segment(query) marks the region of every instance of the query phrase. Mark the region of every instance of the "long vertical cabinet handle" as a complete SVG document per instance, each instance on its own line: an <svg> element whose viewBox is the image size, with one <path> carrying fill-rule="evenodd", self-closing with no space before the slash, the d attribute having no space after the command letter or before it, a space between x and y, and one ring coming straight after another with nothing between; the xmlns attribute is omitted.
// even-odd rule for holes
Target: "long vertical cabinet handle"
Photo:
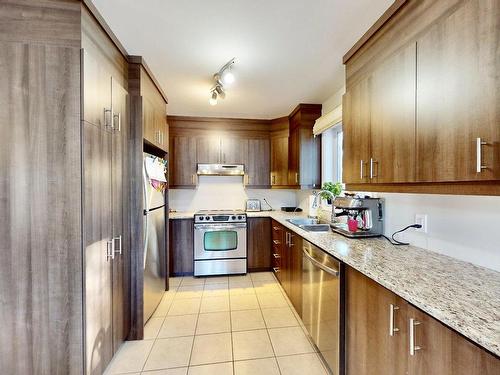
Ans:
<svg viewBox="0 0 500 375"><path fill-rule="evenodd" d="M360 179L363 180L364 178L364 173L363 169L365 162L364 164L364 160L361 159L360 162Z"/></svg>
<svg viewBox="0 0 500 375"><path fill-rule="evenodd" d="M420 322L410 317L409 322L409 354L413 357L416 353L416 351L421 350L421 347L416 345L415 342L415 330L416 326L421 324Z"/></svg>
<svg viewBox="0 0 500 375"><path fill-rule="evenodd" d="M113 116L113 124L112 128L116 131L120 132L121 130L121 113L115 113ZM115 119L117 123L115 126Z"/></svg>
<svg viewBox="0 0 500 375"><path fill-rule="evenodd" d="M113 260L115 256L115 249L114 240L108 240L106 244L106 248L107 252L106 257L107 255L107 260Z"/></svg>
<svg viewBox="0 0 500 375"><path fill-rule="evenodd" d="M483 141L480 137L476 138L476 171L477 173L481 173L483 169L487 169L487 166L483 165L482 162L482 146L487 144L487 142Z"/></svg>
<svg viewBox="0 0 500 375"><path fill-rule="evenodd" d="M118 249L116 249L116 244L114 247L114 254L122 255L123 251L122 246L122 235L118 236L113 238L113 243L115 243L115 241L118 241Z"/></svg>
<svg viewBox="0 0 500 375"><path fill-rule="evenodd" d="M374 173L374 164L377 164L378 166L378 162L376 161L372 158L370 158L370 179L373 179L374 177L378 177L378 173L376 176Z"/></svg>
<svg viewBox="0 0 500 375"><path fill-rule="evenodd" d="M389 315L389 336L394 336L399 330L399 328L395 327L395 311L400 309L398 308L400 307L393 305L395 304L390 304Z"/></svg>
<svg viewBox="0 0 500 375"><path fill-rule="evenodd" d="M112 118L113 117L112 112L112 108L104 108L104 127L107 128L113 129Z"/></svg>
<svg viewBox="0 0 500 375"><path fill-rule="evenodd" d="M289 233L289 244L288 242L289 247L295 246L294 245L292 241L292 238L295 237L293 234Z"/></svg>

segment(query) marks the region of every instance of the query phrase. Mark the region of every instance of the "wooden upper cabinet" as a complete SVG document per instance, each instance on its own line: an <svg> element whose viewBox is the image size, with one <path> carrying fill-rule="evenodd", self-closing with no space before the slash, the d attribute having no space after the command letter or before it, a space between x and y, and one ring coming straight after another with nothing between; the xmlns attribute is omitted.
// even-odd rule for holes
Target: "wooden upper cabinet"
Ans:
<svg viewBox="0 0 500 375"><path fill-rule="evenodd" d="M388 183L415 182L415 104L416 88L415 84L416 60L416 43L411 43L399 50L386 60L371 74L370 103L370 159L367 166L372 183Z"/></svg>
<svg viewBox="0 0 500 375"><path fill-rule="evenodd" d="M271 186L273 187L288 186L288 135L283 136L271 136Z"/></svg>
<svg viewBox="0 0 500 375"><path fill-rule="evenodd" d="M248 155L245 166L246 180L245 184L249 187L255 187L268 188L270 185L270 140L265 138L261 139L248 139Z"/></svg>
<svg viewBox="0 0 500 375"><path fill-rule="evenodd" d="M288 158L288 185L300 188L314 188L321 186L321 146L320 137L314 137L312 131L315 120L321 116L321 105L307 104L299 104L289 117L290 128L289 133Z"/></svg>
<svg viewBox="0 0 500 375"><path fill-rule="evenodd" d="M417 152L418 158L417 177L418 181L467 181L500 179L500 80L498 76L500 65L498 46L500 35L500 8L497 0L465 0L452 12L444 17L417 40L418 53L417 72ZM478 157L481 165L487 167L477 170ZM485 145L476 144L479 137Z"/></svg>
<svg viewBox="0 0 500 375"><path fill-rule="evenodd" d="M408 375L426 375L430 374L449 375L468 375L472 374L491 375L500 374L500 360L472 343L447 327L435 319L412 306L408 304L407 313L409 326L413 324L413 337L408 336L408 340L413 339L415 350L413 355L409 352L409 348L412 343L408 342Z"/></svg>
<svg viewBox="0 0 500 375"><path fill-rule="evenodd" d="M248 155L249 151L248 146L248 139L243 137L233 137L225 135L220 138L220 163L225 164L245 164L245 167L248 162Z"/></svg>
<svg viewBox="0 0 500 375"><path fill-rule="evenodd" d="M208 164L214 164L221 163L221 152L220 143L221 141L219 136L210 134L204 135L199 135L193 134L196 138L196 159L197 163Z"/></svg>
<svg viewBox="0 0 500 375"><path fill-rule="evenodd" d="M365 183L369 181L370 143L370 79L366 77L350 87L343 96L343 181L346 183Z"/></svg>
<svg viewBox="0 0 500 375"><path fill-rule="evenodd" d="M143 136L145 140L151 144L156 145L158 140L158 135L155 122L155 109L153 103L147 98L143 97L142 100L143 105L142 109L143 119Z"/></svg>
<svg viewBox="0 0 500 375"><path fill-rule="evenodd" d="M366 375L380 374L387 375L399 375L404 374L407 366L407 344L406 302L372 280L350 267L346 267L345 279L346 289L346 364L347 374ZM394 335L390 336L391 320L391 303L394 309L392 325Z"/></svg>
<svg viewBox="0 0 500 375"><path fill-rule="evenodd" d="M197 151L197 143L195 138L185 135L177 135L169 137L169 183L171 187L189 187L194 188L197 184L197 163L196 159Z"/></svg>

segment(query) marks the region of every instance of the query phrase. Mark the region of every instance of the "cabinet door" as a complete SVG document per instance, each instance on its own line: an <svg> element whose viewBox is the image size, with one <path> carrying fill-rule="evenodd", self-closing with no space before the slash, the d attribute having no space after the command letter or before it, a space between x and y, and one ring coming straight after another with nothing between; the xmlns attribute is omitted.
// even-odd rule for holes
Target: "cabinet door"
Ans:
<svg viewBox="0 0 500 375"><path fill-rule="evenodd" d="M271 186L277 187L282 186L288 186L288 136L282 136L280 137L275 137L271 138Z"/></svg>
<svg viewBox="0 0 500 375"><path fill-rule="evenodd" d="M169 220L169 268L170 266L169 274L173 276L178 276L192 274L194 270L193 271L194 236L193 219L176 219L172 220Z"/></svg>
<svg viewBox="0 0 500 375"><path fill-rule="evenodd" d="M366 375L380 374L389 375L398 375L405 374L407 366L407 353L406 349L407 337L406 311L407 303L388 290L382 287L367 277L349 267L346 267L346 296L345 300L346 306L346 360L347 374ZM391 304L396 308L392 317L390 308ZM394 329L392 337L390 333L391 324ZM437 374L440 372L429 372L428 374Z"/></svg>
<svg viewBox="0 0 500 375"><path fill-rule="evenodd" d="M113 125L114 131L112 135L112 187L113 237L115 245L115 258L113 262L113 286L112 290L113 308L113 349L115 353L121 344L125 340L128 333L129 323L128 319L129 303L128 293L129 289L129 281L126 273L129 250L129 233L128 229L129 209L128 177L127 140L129 118L128 105L128 92L113 79L112 89Z"/></svg>
<svg viewBox="0 0 500 375"><path fill-rule="evenodd" d="M143 114L143 136L146 141L153 145L158 145L159 138L158 133L157 124L155 120L155 108L153 103L144 97L142 98L143 108L142 106Z"/></svg>
<svg viewBox="0 0 500 375"><path fill-rule="evenodd" d="M303 263L302 258L302 253L303 242L301 236L296 235L291 238L290 255L290 260L289 264L290 268L290 293L289 297L295 309L300 316L302 316L302 267Z"/></svg>
<svg viewBox="0 0 500 375"><path fill-rule="evenodd" d="M162 107L156 106L154 109L154 125L155 131L157 135L157 144L159 148L166 152L168 151L168 137L166 121L166 113Z"/></svg>
<svg viewBox="0 0 500 375"><path fill-rule="evenodd" d="M310 127L301 127L298 129L299 145L298 143L299 153L297 156L299 161L298 166L298 171L294 176L300 187L305 188L313 188L320 187L321 183L321 136L314 137Z"/></svg>
<svg viewBox="0 0 500 375"><path fill-rule="evenodd" d="M106 123L109 125L111 110L111 76L106 72L101 64L85 49L83 53L82 77L83 85L83 104L82 119L99 127L104 127Z"/></svg>
<svg viewBox="0 0 500 375"><path fill-rule="evenodd" d="M244 138L223 136L220 140L221 150L220 162L223 164L247 164L248 152L248 139Z"/></svg>
<svg viewBox="0 0 500 375"><path fill-rule="evenodd" d="M245 165L246 175L247 173L246 186L251 187L268 188L270 184L270 143L269 139L248 139L248 153L247 164Z"/></svg>
<svg viewBox="0 0 500 375"><path fill-rule="evenodd" d="M83 121L84 205L85 283L85 304L86 366L88 374L103 373L113 354L112 317L112 260L107 256L109 244L112 238L111 175L111 133L103 130L92 124Z"/></svg>
<svg viewBox="0 0 500 375"><path fill-rule="evenodd" d="M417 174L418 181L467 181L500 179L500 91L498 45L500 34L500 8L496 0L469 0L461 2L460 6L429 29L417 42L418 53L417 66L417 155L418 159ZM480 155L480 164L486 167L477 172L477 160ZM477 146L477 137L487 144Z"/></svg>
<svg viewBox="0 0 500 375"><path fill-rule="evenodd" d="M272 250L273 271L277 279L281 282L282 280L282 271L281 273L282 265L282 255L284 247L285 236L285 232L284 227L280 225L280 224L273 220L272 223L272 247L271 252Z"/></svg>
<svg viewBox="0 0 500 375"><path fill-rule="evenodd" d="M413 324L413 330L414 334L409 336L409 340L413 339L413 343L408 342L407 348L408 358L408 375L416 375L438 374L443 375L467 375L474 374L491 375L500 373L500 360L475 345L430 316L412 306L408 306L408 325ZM412 343L416 349L412 354L409 349Z"/></svg>
<svg viewBox="0 0 500 375"><path fill-rule="evenodd" d="M195 187L197 182L197 177L196 173L197 163L196 159L197 151L196 139L193 137L176 135L169 138L170 145L169 148L169 182L171 187L176 186Z"/></svg>
<svg viewBox="0 0 500 375"><path fill-rule="evenodd" d="M265 271L270 269L272 264L271 261L271 251L272 253L271 244L271 224L269 218L248 218L248 269L256 271Z"/></svg>
<svg viewBox="0 0 500 375"><path fill-rule="evenodd" d="M416 89L415 85L416 61L416 44L412 43L399 51L383 62L381 66L372 73L370 122L371 126L371 151L369 168L372 182L386 183L415 182L415 103Z"/></svg>
<svg viewBox="0 0 500 375"><path fill-rule="evenodd" d="M196 162L204 164L221 163L221 154L220 137L213 135L206 135L202 136L196 136Z"/></svg>
<svg viewBox="0 0 500 375"><path fill-rule="evenodd" d="M299 166L300 156L300 127L291 120L290 123L290 130L288 150L288 177L287 181L290 186L299 186L300 184Z"/></svg>
<svg viewBox="0 0 500 375"><path fill-rule="evenodd" d="M347 90L343 97L343 183L365 183L369 182L370 135L370 78L365 78L355 84Z"/></svg>

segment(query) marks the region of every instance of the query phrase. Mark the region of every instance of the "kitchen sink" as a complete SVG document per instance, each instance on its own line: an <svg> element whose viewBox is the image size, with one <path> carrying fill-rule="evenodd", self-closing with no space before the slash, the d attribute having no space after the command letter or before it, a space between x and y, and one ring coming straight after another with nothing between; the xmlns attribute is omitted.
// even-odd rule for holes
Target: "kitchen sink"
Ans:
<svg viewBox="0 0 500 375"><path fill-rule="evenodd" d="M312 232L326 232L330 231L330 225L325 223L321 223L318 219L304 218L298 218L296 219L288 219L287 221L296 226L304 230Z"/></svg>

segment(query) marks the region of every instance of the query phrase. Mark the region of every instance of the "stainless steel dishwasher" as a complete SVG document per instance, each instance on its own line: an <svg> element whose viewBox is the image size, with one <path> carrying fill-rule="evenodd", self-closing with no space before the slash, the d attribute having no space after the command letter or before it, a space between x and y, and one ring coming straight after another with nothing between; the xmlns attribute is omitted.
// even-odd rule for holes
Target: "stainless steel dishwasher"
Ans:
<svg viewBox="0 0 500 375"><path fill-rule="evenodd" d="M340 361L341 325L341 286L340 282L341 268L340 262L317 247L304 240L303 245L303 272L302 276L303 290L303 304L302 319L306 328L332 374L337 375L343 372Z"/></svg>

